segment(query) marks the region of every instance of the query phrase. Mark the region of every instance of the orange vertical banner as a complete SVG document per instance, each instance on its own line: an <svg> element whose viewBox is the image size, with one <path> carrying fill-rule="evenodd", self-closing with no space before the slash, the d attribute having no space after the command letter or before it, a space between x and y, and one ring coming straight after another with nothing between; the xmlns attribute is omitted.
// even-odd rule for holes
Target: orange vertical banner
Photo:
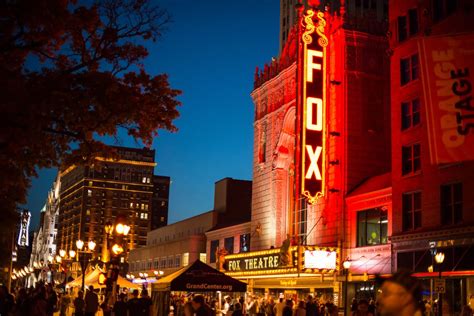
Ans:
<svg viewBox="0 0 474 316"><path fill-rule="evenodd" d="M474 102L473 97L474 71L474 37L470 35L459 35L455 36L434 36L421 39L418 41L421 65L421 76L426 109L430 156L432 164L450 163L474 159Z"/></svg>

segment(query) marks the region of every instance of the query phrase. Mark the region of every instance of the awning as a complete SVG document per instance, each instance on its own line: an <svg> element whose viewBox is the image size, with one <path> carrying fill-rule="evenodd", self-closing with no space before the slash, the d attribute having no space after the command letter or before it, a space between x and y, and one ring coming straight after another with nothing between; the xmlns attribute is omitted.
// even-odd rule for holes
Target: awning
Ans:
<svg viewBox="0 0 474 316"><path fill-rule="evenodd" d="M199 292L214 292L218 291L227 292L246 292L247 284L233 278L224 274L197 259L194 263L158 280L154 285L153 288L161 291L176 291Z"/></svg>

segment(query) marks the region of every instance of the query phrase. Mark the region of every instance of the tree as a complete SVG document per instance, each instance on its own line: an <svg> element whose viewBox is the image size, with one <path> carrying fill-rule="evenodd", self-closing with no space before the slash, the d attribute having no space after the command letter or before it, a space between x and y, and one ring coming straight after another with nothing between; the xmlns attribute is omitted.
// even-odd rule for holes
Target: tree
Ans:
<svg viewBox="0 0 474 316"><path fill-rule="evenodd" d="M179 116L177 109L180 103L176 98L181 92L171 88L166 74L152 76L146 72L141 62L149 54L143 43L157 40L170 20L168 13L144 0L98 0L92 4L81 4L71 0L11 0L0 3L0 123L0 219L2 223L14 221L15 206L25 201L31 178L37 176L37 168L47 168L65 165L90 162L97 154L112 158L115 153L94 136L116 136L121 127L132 137L150 146L159 129L175 131L173 120Z"/></svg>

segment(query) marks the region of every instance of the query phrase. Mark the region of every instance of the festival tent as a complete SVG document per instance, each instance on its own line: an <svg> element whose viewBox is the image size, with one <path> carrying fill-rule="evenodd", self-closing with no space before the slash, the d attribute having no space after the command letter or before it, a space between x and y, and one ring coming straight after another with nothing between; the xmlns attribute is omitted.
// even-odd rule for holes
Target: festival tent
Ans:
<svg viewBox="0 0 474 316"><path fill-rule="evenodd" d="M85 279L85 285L88 286L92 285L94 288L98 288L105 287L105 285L102 285L98 283L100 273L102 273L103 272L99 269L95 269L86 274ZM140 289L141 285L135 284L120 276L118 276L117 283L120 287L127 288ZM74 280L66 284L67 287L81 287L82 285L82 275Z"/></svg>
<svg viewBox="0 0 474 316"><path fill-rule="evenodd" d="M247 284L224 274L217 270L198 260L193 263L155 282L153 288L159 291L175 291L198 292L214 292L218 291L225 292L246 292Z"/></svg>

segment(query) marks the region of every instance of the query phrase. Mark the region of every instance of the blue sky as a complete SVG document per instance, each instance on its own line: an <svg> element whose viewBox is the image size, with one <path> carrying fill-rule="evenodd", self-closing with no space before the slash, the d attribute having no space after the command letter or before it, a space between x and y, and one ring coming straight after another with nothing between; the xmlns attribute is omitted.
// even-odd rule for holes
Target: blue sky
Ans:
<svg viewBox="0 0 474 316"><path fill-rule="evenodd" d="M159 42L147 44L150 54L145 63L146 70L152 74L167 73L172 87L184 91L179 99L183 104L180 108L180 118L174 122L179 129L177 133L160 132L153 145L156 150L156 163L155 174L170 176L172 181L170 194L169 221L171 223L213 209L214 183L223 178L252 179L253 105L250 95L256 66L261 67L278 54L279 0L248 0L228 1L206 0L162 0L156 2L171 13L173 20ZM39 212L45 202L48 191L56 174L56 170L41 170L39 178L33 180L26 207L33 212L32 225L37 226ZM122 142L116 145L137 147L133 140L122 136Z"/></svg>

